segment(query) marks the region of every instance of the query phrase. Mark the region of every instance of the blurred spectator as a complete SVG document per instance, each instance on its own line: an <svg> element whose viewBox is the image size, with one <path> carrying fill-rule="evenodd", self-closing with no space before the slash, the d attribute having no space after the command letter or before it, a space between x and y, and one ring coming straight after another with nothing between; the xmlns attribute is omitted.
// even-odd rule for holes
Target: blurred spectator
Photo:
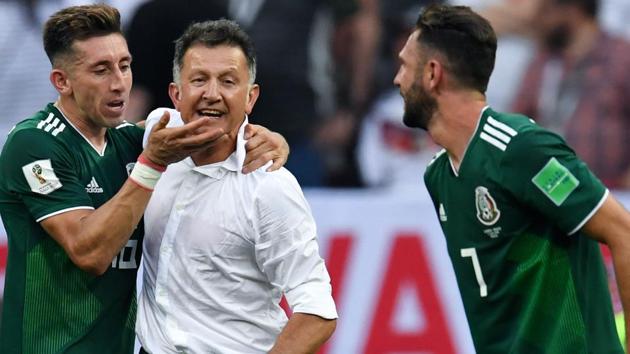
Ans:
<svg viewBox="0 0 630 354"><path fill-rule="evenodd" d="M0 119L0 148L4 143L9 131L15 124L31 115L33 111L39 108L42 102L53 101L56 96L56 92L49 83L50 64L43 50L41 28L43 18L42 13L48 13L46 6L51 4L32 1L17 1L0 1L0 111L2 115Z"/></svg>
<svg viewBox="0 0 630 354"><path fill-rule="evenodd" d="M599 0L547 0L542 3L533 21L540 47L528 69L517 96L513 109L535 118L540 124L561 134L600 179L610 188L626 188L630 186L630 158L626 143L630 137L630 101L626 97L630 89L630 44L603 31L597 20Z"/></svg>
<svg viewBox="0 0 630 354"><path fill-rule="evenodd" d="M367 187L375 187L393 189L408 188L415 190L422 181L423 172L438 148L424 131L408 128L402 122L404 103L398 89L392 85L392 81L399 64L398 59L398 54L415 26L415 22L421 9L417 0L403 8L400 3L382 2L384 40L382 45L387 55L382 59L380 70L385 74L387 86L377 98L362 121L358 140L358 144L356 153L362 180Z"/></svg>
<svg viewBox="0 0 630 354"><path fill-rule="evenodd" d="M172 61L174 50L174 40L180 36L190 23L222 18L228 16L228 0L187 0L184 5L181 1L173 0L151 0L143 4L138 8L133 16L126 33L129 49L133 57L132 67L134 76L134 84L130 97L130 104L126 112L127 120L137 121L145 118L154 107L172 107L172 103L168 95L168 87L172 79Z"/></svg>
<svg viewBox="0 0 630 354"><path fill-rule="evenodd" d="M250 34L256 46L258 57L258 73L257 80L261 86L261 100L254 109L251 120L284 135L292 150L286 166L296 177L302 186L321 186L327 182L328 171L348 166L345 151L349 146L355 126L356 111L366 104L371 87L376 48L379 37L377 17L376 0L312 0L306 1L284 0L265 1L233 0L231 6L233 16ZM330 66L321 66L327 59Z"/></svg>

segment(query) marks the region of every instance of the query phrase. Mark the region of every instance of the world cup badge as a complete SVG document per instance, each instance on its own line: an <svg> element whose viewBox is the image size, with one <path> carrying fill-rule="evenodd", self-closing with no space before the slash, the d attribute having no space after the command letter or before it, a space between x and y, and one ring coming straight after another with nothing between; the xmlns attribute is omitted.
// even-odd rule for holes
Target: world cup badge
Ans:
<svg viewBox="0 0 630 354"><path fill-rule="evenodd" d="M42 167L38 164L36 164L32 167L32 171L35 176L38 180L40 184L44 184L46 183L46 179L42 176L43 172L43 171Z"/></svg>

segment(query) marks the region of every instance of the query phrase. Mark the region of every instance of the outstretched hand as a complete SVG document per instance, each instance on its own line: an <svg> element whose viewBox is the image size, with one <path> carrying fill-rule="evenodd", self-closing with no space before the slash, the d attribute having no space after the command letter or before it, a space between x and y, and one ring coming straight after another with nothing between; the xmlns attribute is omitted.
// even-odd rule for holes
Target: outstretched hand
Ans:
<svg viewBox="0 0 630 354"><path fill-rule="evenodd" d="M274 162L267 170L268 172L276 170L283 166L287 161L289 153L289 148L288 144L282 135L271 131L259 125L247 124L245 132L245 139L247 139L246 147L246 155L242 171L244 173L249 173L263 166L270 161Z"/></svg>
<svg viewBox="0 0 630 354"><path fill-rule="evenodd" d="M226 134L222 128L208 127L209 118L201 118L188 123L182 126L168 128L166 127L170 119L169 111L165 111L158 122L154 126L149 136L147 145L143 153L147 159L159 165L165 166L171 163L179 161L187 157L192 153L206 149L213 145L214 143Z"/></svg>

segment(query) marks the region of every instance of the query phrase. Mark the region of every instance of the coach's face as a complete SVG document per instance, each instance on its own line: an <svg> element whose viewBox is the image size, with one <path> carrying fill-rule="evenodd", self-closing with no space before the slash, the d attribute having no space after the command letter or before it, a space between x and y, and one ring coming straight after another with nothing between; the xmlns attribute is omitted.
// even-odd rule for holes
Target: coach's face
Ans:
<svg viewBox="0 0 630 354"><path fill-rule="evenodd" d="M53 69L51 76L61 95L69 99L64 100L63 109L82 124L95 129L115 127L123 122L123 114L129 99L129 93L132 85L131 58L125 39L121 34L110 34L90 38L85 40L75 41L72 46L73 52L59 68Z"/></svg>
<svg viewBox="0 0 630 354"><path fill-rule="evenodd" d="M236 136L246 114L250 114L258 97L259 90L258 85L250 83L249 71L246 58L242 50L237 46L220 45L215 47L209 47L199 44L191 47L185 52L180 73L180 82L170 84L169 93L174 104L186 123L204 117L210 117L210 125L223 129L232 142L236 142Z"/></svg>
<svg viewBox="0 0 630 354"><path fill-rule="evenodd" d="M437 102L424 87L422 80L423 71L427 61L426 55L422 53L420 44L418 42L419 30L415 30L409 37L405 45L399 54L400 66L393 83L399 88L405 104L403 119L404 124L408 126L427 130L434 114L437 108Z"/></svg>

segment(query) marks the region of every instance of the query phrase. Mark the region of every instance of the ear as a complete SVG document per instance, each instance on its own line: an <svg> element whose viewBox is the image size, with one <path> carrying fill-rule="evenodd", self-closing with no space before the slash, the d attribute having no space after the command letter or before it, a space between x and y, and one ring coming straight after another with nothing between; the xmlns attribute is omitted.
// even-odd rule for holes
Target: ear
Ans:
<svg viewBox="0 0 630 354"><path fill-rule="evenodd" d="M68 95L72 93L72 87L70 78L64 70L57 68L53 68L50 74L49 79L54 88L58 91L60 95Z"/></svg>
<svg viewBox="0 0 630 354"><path fill-rule="evenodd" d="M245 109L246 114L250 115L256 102L259 96L260 90L259 86L258 84L254 84L250 86L248 94L247 101Z"/></svg>
<svg viewBox="0 0 630 354"><path fill-rule="evenodd" d="M169 85L169 96L176 110L180 112L179 107L181 100L181 92L178 85L176 83L172 82Z"/></svg>
<svg viewBox="0 0 630 354"><path fill-rule="evenodd" d="M431 59L427 61L427 62L424 68L424 77L425 83L430 90L435 90L439 88L439 86L443 84L444 76L444 68L440 61L435 59Z"/></svg>

